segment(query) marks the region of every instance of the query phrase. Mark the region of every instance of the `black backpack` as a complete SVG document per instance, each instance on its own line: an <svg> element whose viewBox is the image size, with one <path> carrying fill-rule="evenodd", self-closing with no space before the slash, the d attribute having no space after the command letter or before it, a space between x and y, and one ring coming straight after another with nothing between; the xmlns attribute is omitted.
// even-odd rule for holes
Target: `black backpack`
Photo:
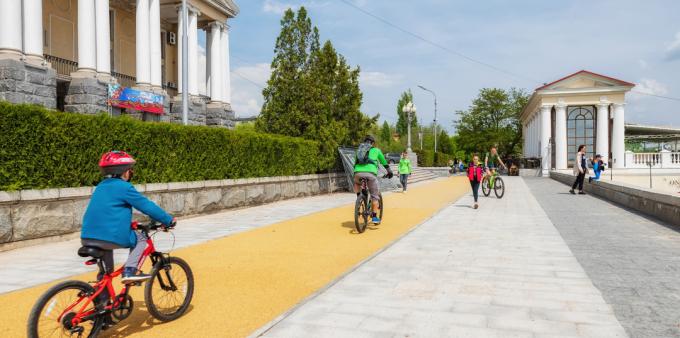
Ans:
<svg viewBox="0 0 680 338"><path fill-rule="evenodd" d="M357 150L356 157L356 164L373 164L377 165L376 161L369 159L369 151L373 148L371 144L369 143L361 143L358 148Z"/></svg>

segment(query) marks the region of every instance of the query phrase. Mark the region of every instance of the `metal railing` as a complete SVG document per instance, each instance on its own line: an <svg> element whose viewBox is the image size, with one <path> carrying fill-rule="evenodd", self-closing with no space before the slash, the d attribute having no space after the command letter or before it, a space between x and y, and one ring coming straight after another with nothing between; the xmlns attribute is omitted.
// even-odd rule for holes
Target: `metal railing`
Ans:
<svg viewBox="0 0 680 338"><path fill-rule="evenodd" d="M59 79L64 80L70 80L70 73L77 71L78 67L78 62L46 54L44 54L45 59L57 73Z"/></svg>
<svg viewBox="0 0 680 338"><path fill-rule="evenodd" d="M119 84L124 87L134 87L136 84L136 77L116 72L111 72L111 75L115 78L116 78Z"/></svg>

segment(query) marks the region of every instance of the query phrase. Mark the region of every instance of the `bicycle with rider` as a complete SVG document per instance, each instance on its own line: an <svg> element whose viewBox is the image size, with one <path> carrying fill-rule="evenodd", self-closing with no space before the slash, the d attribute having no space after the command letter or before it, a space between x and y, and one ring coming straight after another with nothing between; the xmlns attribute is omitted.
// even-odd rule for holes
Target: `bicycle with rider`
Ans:
<svg viewBox="0 0 680 338"><path fill-rule="evenodd" d="M490 152L486 153L484 163L485 171L487 176L491 176L493 172L495 172L497 168L501 166L506 167L504 162L503 162L498 154L496 146L491 146Z"/></svg>
<svg viewBox="0 0 680 338"><path fill-rule="evenodd" d="M372 222L379 225L381 221L377 214L380 204L380 193L378 183L378 164L381 164L387 171L387 178L392 178L393 174L390 167L381 150L375 147L376 140L372 135L367 135L359 146L356 155L354 169L354 192L358 194L361 192L361 179L366 179L368 188L372 201Z"/></svg>

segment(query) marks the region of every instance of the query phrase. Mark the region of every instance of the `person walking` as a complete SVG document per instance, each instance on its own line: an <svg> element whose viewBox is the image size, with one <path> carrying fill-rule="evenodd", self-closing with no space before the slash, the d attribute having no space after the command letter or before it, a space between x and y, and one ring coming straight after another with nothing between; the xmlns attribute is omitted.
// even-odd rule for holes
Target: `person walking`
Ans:
<svg viewBox="0 0 680 338"><path fill-rule="evenodd" d="M404 150L400 159L398 170L400 176L400 180L403 189L402 191L404 194L407 190L408 179L412 171L411 162L408 158L408 153Z"/></svg>
<svg viewBox="0 0 680 338"><path fill-rule="evenodd" d="M585 175L587 171L586 152L586 145L579 145L578 150L576 156L576 162L574 166L573 172L576 177L571 189L568 191L572 194L575 194L575 190L578 186L580 196L581 195L585 195L585 192L583 191L583 187Z"/></svg>
<svg viewBox="0 0 680 338"><path fill-rule="evenodd" d="M472 161L469 165L467 171L473 194L474 200L473 208L478 210L478 197L479 187L481 182L483 178L483 169L479 162L479 157L475 154L472 159Z"/></svg>

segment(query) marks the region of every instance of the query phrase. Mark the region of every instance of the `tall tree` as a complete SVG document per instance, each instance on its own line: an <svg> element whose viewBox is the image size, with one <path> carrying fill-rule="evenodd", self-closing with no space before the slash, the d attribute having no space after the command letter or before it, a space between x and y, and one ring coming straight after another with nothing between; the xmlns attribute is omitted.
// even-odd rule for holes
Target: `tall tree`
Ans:
<svg viewBox="0 0 680 338"><path fill-rule="evenodd" d="M271 65L271 75L266 88L263 90L264 102L261 113L256 123L257 130L293 136L303 136L309 126L311 118L303 109L302 105L305 86L304 75L309 66L309 57L314 51L319 49L319 36L318 29L313 26L305 8L301 7L296 15L291 9L286 10L281 21L281 31L276 41L274 51L275 55Z"/></svg>
<svg viewBox="0 0 680 338"><path fill-rule="evenodd" d="M483 153L489 150L491 146L495 145L502 156L521 153L521 123L519 118L523 107L527 104L529 97L525 91L516 89L505 90L497 88L485 88L480 90L478 97L474 99L468 110L458 112L460 117L457 123L457 144L459 148L469 153Z"/></svg>
<svg viewBox="0 0 680 338"><path fill-rule="evenodd" d="M378 117L369 118L360 111L362 95L359 85L360 67L351 68L345 58L336 51L331 42L327 41L320 48L318 28L313 27L304 6L296 14L290 9L286 11L281 22L281 31L275 46L275 56L271 66L272 73L267 86L263 91L264 105L256 123L257 130L267 132L301 137L319 141L325 154L333 154L339 145L347 145L357 143L375 124Z"/></svg>
<svg viewBox="0 0 680 338"><path fill-rule="evenodd" d="M388 144L390 143L391 137L391 129L388 122L384 120L384 122L381 129L380 130L380 139L383 143Z"/></svg>
<svg viewBox="0 0 680 338"><path fill-rule="evenodd" d="M403 112L403 107L409 102L413 102L413 95L410 89L402 93L398 101L397 106L397 110L398 120L396 126L396 130L402 137L406 137L407 133L408 121L408 114ZM417 117L414 113L411 122L412 132L414 132L413 128L415 128L418 126Z"/></svg>

